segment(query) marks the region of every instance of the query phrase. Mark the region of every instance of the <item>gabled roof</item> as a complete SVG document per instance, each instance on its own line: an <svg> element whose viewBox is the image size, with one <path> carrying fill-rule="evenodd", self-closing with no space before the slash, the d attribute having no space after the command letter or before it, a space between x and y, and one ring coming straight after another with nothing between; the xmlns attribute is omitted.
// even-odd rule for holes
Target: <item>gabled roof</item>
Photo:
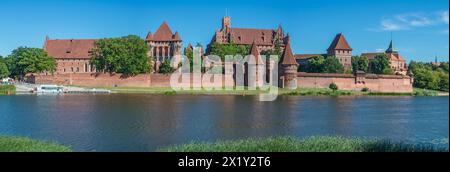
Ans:
<svg viewBox="0 0 450 172"><path fill-rule="evenodd" d="M251 56L252 54L255 58L256 59L251 59L248 61L253 62L253 60L255 60L254 64L264 64L262 60L257 46L256 43L253 43L251 49Z"/></svg>
<svg viewBox="0 0 450 172"><path fill-rule="evenodd" d="M330 46L327 50L329 51L330 50L348 50L352 51L353 50L349 45L344 36L342 33L338 33L340 34L337 34Z"/></svg>
<svg viewBox="0 0 450 172"><path fill-rule="evenodd" d="M283 58L281 64L284 65L297 65L297 66L299 65L296 60L292 52L292 51L289 38L288 39L287 44L284 52L282 58Z"/></svg>
<svg viewBox="0 0 450 172"><path fill-rule="evenodd" d="M44 49L48 54L48 55L57 59L70 59L74 58L79 59L90 59L91 57L91 52L92 50L95 46L95 39L70 39L66 40L46 40L44 44Z"/></svg>
<svg viewBox="0 0 450 172"><path fill-rule="evenodd" d="M163 22L155 33L152 37L152 38L146 40L153 41L180 41L181 39L178 32L174 35L170 28L166 22Z"/></svg>

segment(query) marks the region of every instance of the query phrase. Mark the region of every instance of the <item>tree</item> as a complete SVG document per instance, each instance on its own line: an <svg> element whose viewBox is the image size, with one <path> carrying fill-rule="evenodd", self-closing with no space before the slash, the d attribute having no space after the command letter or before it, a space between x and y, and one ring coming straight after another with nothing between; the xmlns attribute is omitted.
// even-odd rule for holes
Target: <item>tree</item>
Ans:
<svg viewBox="0 0 450 172"><path fill-rule="evenodd" d="M96 42L93 51L92 55L91 62L95 66L98 71L102 71L112 73L120 73L126 75L136 75L142 73L147 73L151 71L150 59L147 55L148 49L145 43L146 42L137 36L131 35L126 37L118 38L114 38L102 39Z"/></svg>
<svg viewBox="0 0 450 172"><path fill-rule="evenodd" d="M337 91L338 89L338 87L335 83L331 83L329 86L330 89L334 91L333 92Z"/></svg>
<svg viewBox="0 0 450 172"><path fill-rule="evenodd" d="M159 72L163 74L168 74L173 72L174 70L172 66L171 67L171 62L168 60L167 60L163 62L160 67L160 71Z"/></svg>
<svg viewBox="0 0 450 172"><path fill-rule="evenodd" d="M352 67L354 72L359 71L363 71L367 73L368 71L369 65L369 61L367 57L363 56L353 56L352 59Z"/></svg>
<svg viewBox="0 0 450 172"><path fill-rule="evenodd" d="M327 57L325 61L324 66L323 72L326 73L344 73L344 68L342 64L341 64L337 58L333 57Z"/></svg>
<svg viewBox="0 0 450 172"><path fill-rule="evenodd" d="M314 56L308 60L308 66L306 70L307 72L314 73L322 73L324 71L324 67L325 59L323 56Z"/></svg>
<svg viewBox="0 0 450 172"><path fill-rule="evenodd" d="M10 74L9 70L6 64L2 61L0 61L0 79L8 77Z"/></svg>
<svg viewBox="0 0 450 172"><path fill-rule="evenodd" d="M444 91L448 92L449 90L449 81L448 62L444 63L442 63L438 66L434 64L430 63L427 63L411 61L409 65L409 69L414 78L414 82L413 85L414 87L428 89Z"/></svg>
<svg viewBox="0 0 450 172"><path fill-rule="evenodd" d="M29 73L33 73L52 72L56 71L56 63L55 59L49 56L44 50L37 48L20 47L12 51L12 54L8 56L5 60L8 66L10 72L13 77L22 77Z"/></svg>
<svg viewBox="0 0 450 172"><path fill-rule="evenodd" d="M390 61L386 55L384 54L378 54L380 55L376 55L373 61L372 60L370 64L371 68L370 71L376 74L393 74L393 72L390 66Z"/></svg>
<svg viewBox="0 0 450 172"><path fill-rule="evenodd" d="M244 45L237 45L233 43L227 44L225 44L213 43L210 48L210 54L212 55L216 55L220 57L222 61L225 61L225 56L228 55L233 55L233 56L237 55L241 55L244 57L250 53L250 46Z"/></svg>

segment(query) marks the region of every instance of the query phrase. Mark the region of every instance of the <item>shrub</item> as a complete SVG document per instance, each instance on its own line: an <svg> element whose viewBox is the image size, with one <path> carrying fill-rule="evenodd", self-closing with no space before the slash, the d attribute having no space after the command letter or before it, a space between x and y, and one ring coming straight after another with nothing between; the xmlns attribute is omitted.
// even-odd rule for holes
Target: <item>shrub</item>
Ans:
<svg viewBox="0 0 450 172"><path fill-rule="evenodd" d="M364 92L368 92L369 90L369 88L365 87L360 91Z"/></svg>
<svg viewBox="0 0 450 172"><path fill-rule="evenodd" d="M329 86L330 89L334 91L333 92L339 89L338 88L338 87L335 83L331 83Z"/></svg>

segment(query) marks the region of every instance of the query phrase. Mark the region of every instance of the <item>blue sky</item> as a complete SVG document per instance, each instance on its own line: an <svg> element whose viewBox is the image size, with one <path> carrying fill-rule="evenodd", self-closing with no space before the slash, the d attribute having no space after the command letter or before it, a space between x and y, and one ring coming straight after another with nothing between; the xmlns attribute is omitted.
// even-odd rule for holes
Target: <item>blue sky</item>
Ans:
<svg viewBox="0 0 450 172"><path fill-rule="evenodd" d="M216 30L221 27L221 19L227 11L232 18L232 27L265 28L276 28L280 23L286 32L290 33L294 53L324 53L335 35L340 32L344 34L357 55L363 52L373 52L387 49L392 31L395 43L401 54L409 60L430 61L436 56L440 57L441 61L448 61L449 53L449 0L302 0L298 1L280 0L246 0L208 1L204 0L188 1L173 0L169 1L137 0L66 0L62 1L50 0L1 0L0 5L0 55L5 56L10 54L11 50L19 46L42 47L46 34L52 39L65 39L117 37L132 34L138 35L144 38L149 31L155 32L163 21L167 21L173 31L179 31L185 47L188 43L200 42L203 46L208 44Z"/></svg>

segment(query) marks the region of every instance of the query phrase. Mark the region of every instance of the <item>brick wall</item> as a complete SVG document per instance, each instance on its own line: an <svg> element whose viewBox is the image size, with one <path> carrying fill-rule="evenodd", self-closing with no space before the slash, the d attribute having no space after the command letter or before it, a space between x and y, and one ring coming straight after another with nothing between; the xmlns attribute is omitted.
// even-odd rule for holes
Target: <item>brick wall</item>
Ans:
<svg viewBox="0 0 450 172"><path fill-rule="evenodd" d="M74 73L72 74L42 75L30 75L27 79L29 83L40 84L46 84L69 85L91 87L171 87L170 83L171 75L157 74L143 74L131 77L126 77L126 78L119 74L104 74ZM231 87L234 85L234 80L232 76L224 75L217 75L214 77L204 77L200 79L200 83L204 78L203 85L205 87L224 87L222 86ZM187 86L194 81L192 77L185 83L183 83L182 78L177 79L182 86ZM219 81L221 82L214 82Z"/></svg>
<svg viewBox="0 0 450 172"><path fill-rule="evenodd" d="M367 75L355 77L355 76L348 74L325 74L303 73L298 73L297 77L298 87L303 88L328 88L331 83L335 83L339 88L341 90L354 90L359 91L367 87L370 91L377 92L409 93L413 91L412 83L413 79L408 76L394 75ZM170 75L156 74L144 74L126 78L123 77L119 74L114 75L106 74L95 74L79 73L77 74L40 75L33 75L32 77L28 77L30 83L41 84L47 84L70 85L92 87L166 87L170 87ZM226 75L217 75L214 77L202 77L198 82L202 82L204 87L221 87L223 86L230 87L234 86L234 80L232 76ZM192 76L187 83L183 83L181 77L178 82L185 86L189 85L194 82ZM215 81L222 81L220 82L213 82Z"/></svg>
<svg viewBox="0 0 450 172"><path fill-rule="evenodd" d="M341 90L351 90L360 91L364 88L368 88L370 91L377 92L404 93L409 93L413 92L412 84L413 80L409 76L387 75L373 75L354 77L353 75L343 74L319 74L303 73L299 73L297 79L299 88L328 88L331 83L335 83L339 88Z"/></svg>

